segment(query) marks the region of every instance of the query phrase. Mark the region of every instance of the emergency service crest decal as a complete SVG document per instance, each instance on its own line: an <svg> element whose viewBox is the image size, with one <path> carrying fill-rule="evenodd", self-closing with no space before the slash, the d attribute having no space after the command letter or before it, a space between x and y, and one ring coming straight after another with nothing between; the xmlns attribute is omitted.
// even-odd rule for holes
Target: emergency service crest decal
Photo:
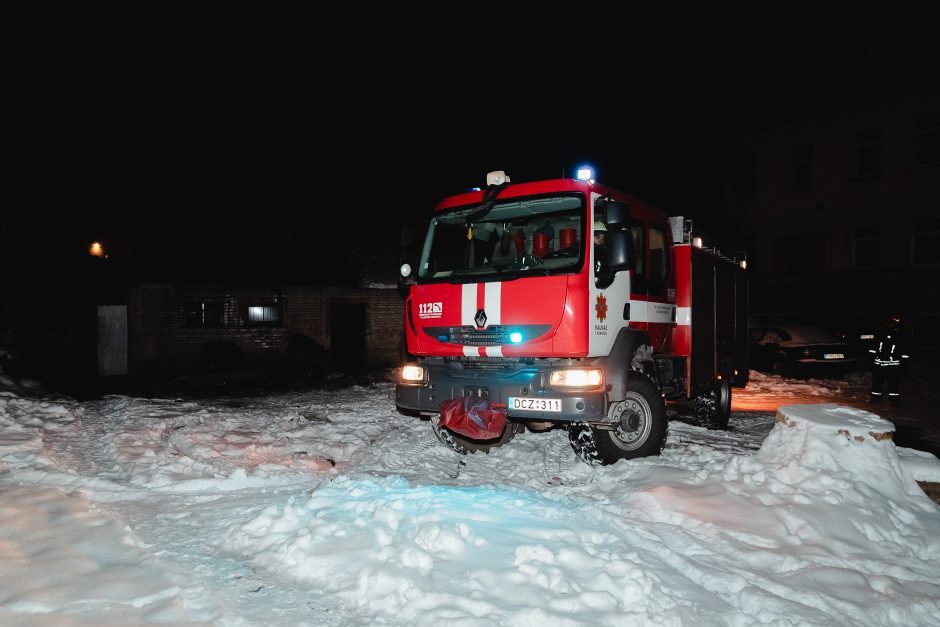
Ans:
<svg viewBox="0 0 940 627"><path fill-rule="evenodd" d="M606 297L602 294L598 294L596 301L595 310L597 318L601 323L605 321L608 309Z"/></svg>

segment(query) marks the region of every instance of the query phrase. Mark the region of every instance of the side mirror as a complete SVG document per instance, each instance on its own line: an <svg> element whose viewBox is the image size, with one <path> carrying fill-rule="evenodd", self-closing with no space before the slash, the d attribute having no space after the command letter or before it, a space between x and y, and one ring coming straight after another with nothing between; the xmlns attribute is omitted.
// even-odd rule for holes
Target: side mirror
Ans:
<svg viewBox="0 0 940 627"><path fill-rule="evenodd" d="M628 203L617 201L605 201L603 205L606 215L606 222L609 227L625 227L629 225L630 219L630 207Z"/></svg>
<svg viewBox="0 0 940 627"><path fill-rule="evenodd" d="M606 240L606 244L608 260L608 267L611 274L624 270L630 270L633 266L633 254L632 247L633 241L630 233L623 230L612 230L607 233Z"/></svg>

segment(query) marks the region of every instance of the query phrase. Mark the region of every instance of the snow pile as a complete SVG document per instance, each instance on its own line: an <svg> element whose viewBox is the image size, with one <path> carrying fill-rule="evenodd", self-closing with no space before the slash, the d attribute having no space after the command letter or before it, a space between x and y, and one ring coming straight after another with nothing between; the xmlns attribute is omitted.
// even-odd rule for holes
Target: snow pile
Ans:
<svg viewBox="0 0 940 627"><path fill-rule="evenodd" d="M0 471L10 468L30 465L54 468L62 467L58 456L79 433L78 417L79 411L75 402L64 403L24 398L11 394L0 398Z"/></svg>
<svg viewBox="0 0 940 627"><path fill-rule="evenodd" d="M518 624L584 622L594 624L787 622L937 624L940 609L940 516L899 461L892 442L871 436L893 430L891 424L861 410L831 405L787 407L756 455L701 454L674 466L676 460L644 460L599 470L597 481L565 490L565 496L482 484L462 486L424 485L397 477L342 477L315 490L309 499L288 498L286 504L271 506L249 523L232 528L218 541L266 569L335 593L349 612L395 622L425 624L463 620Z"/></svg>
<svg viewBox="0 0 940 627"><path fill-rule="evenodd" d="M624 533L570 498L551 498L530 490L479 486L414 486L398 476L379 479L340 479L317 490L308 500L270 508L248 524L230 531L221 544L253 556L255 564L335 593L351 611L402 624L436 624L463 619L485 619L493 625L509 621L528 624L562 620L617 623L628 617L643 619L676 605L672 596L649 594L662 586L662 577L654 572L652 556L641 557L624 546ZM691 591L672 612L688 620L696 616L696 603L708 603L708 596Z"/></svg>
<svg viewBox="0 0 940 627"><path fill-rule="evenodd" d="M121 429L106 436L103 452L111 467L124 481L143 487L176 491L197 491L209 488L233 490L269 484L302 481L312 473L332 473L336 464L317 444L312 423L294 411L260 416L227 408L207 408L193 402L183 402L155 399L142 404L139 400L111 396L102 408L107 414L132 418Z"/></svg>
<svg viewBox="0 0 940 627"><path fill-rule="evenodd" d="M896 447L901 462L905 469L918 481L940 483L940 464L937 459L933 454L908 448L900 447Z"/></svg>
<svg viewBox="0 0 940 627"><path fill-rule="evenodd" d="M0 398L0 577L0 622L137 624L203 621L225 624L738 624L940 624L940 510L917 489L914 479L940 475L938 459L879 438L893 427L870 413L833 404L781 407L778 423L770 413L734 412L730 431L711 431L673 420L663 455L596 469L576 460L563 430L524 434L488 455L458 456L435 441L427 422L396 415L391 384L204 402L116 397L86 403L16 394Z"/></svg>
<svg viewBox="0 0 940 627"><path fill-rule="evenodd" d="M936 624L940 618L940 517L936 506L918 489L909 471L901 465L892 441L871 435L893 431L893 425L863 410L828 404L780 407L777 423L755 456L735 456L700 471L684 485L663 485L645 490L632 501L644 509L648 520L666 525L653 531L666 546L680 547L685 572L761 620L780 620L792 612L810 621L886 624ZM705 581L720 572L718 581Z"/></svg>
<svg viewBox="0 0 940 627"><path fill-rule="evenodd" d="M8 625L23 614L33 616L37 624L49 622L48 614L70 617L68 625L78 621L101 624L158 623L170 624L211 619L219 612L201 596L205 591L189 587L187 575L170 565L162 562L146 549L120 519L98 511L88 500L77 495L67 495L57 488L29 489L0 485L0 592L0 622Z"/></svg>
<svg viewBox="0 0 940 627"><path fill-rule="evenodd" d="M860 381L870 375L863 373L851 373L842 379L790 379L775 375L767 374L751 369L747 386L748 392L759 394L787 397L813 397L828 398L848 392L854 392L854 388L859 387Z"/></svg>

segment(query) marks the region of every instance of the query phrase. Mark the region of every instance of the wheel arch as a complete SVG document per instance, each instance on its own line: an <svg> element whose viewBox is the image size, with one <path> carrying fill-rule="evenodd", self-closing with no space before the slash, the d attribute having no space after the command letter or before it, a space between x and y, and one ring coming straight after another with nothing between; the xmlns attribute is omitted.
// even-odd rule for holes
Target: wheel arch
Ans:
<svg viewBox="0 0 940 627"><path fill-rule="evenodd" d="M624 400L627 389L627 382L630 377L641 376L645 375L653 381L654 385L658 388L658 384L653 377L644 372L635 370L632 364L634 354L642 346L652 346L649 334L644 331L626 328L620 330L609 355L600 359L604 368L608 386L609 384L608 398L612 401Z"/></svg>

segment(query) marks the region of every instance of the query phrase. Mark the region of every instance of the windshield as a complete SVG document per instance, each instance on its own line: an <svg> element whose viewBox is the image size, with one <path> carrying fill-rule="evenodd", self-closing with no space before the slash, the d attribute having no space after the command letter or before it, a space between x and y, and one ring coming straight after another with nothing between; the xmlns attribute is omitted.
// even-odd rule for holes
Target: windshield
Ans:
<svg viewBox="0 0 940 627"><path fill-rule="evenodd" d="M560 194L509 200L495 203L489 211L481 210L479 205L458 208L434 217L428 233L419 267L418 278L447 280L465 276L481 277L508 273L516 275L565 273L577 270L581 265L584 203L582 194Z"/></svg>

